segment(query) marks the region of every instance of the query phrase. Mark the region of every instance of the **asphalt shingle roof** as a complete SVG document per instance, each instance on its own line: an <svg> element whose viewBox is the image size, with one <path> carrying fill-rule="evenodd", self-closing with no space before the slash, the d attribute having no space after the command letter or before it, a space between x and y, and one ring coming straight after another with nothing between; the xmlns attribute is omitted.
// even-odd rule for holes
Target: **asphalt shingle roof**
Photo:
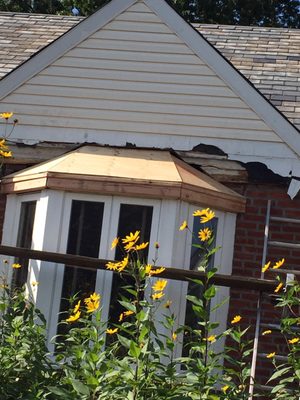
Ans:
<svg viewBox="0 0 300 400"><path fill-rule="evenodd" d="M262 93L293 123L300 129L300 30L283 28L254 27L197 24L193 26L210 42ZM83 17L31 14L0 12L0 79L12 70L32 56L39 50L53 41L81 21Z"/></svg>
<svg viewBox="0 0 300 400"><path fill-rule="evenodd" d="M251 81L256 88L292 122L300 129L300 30L283 28L231 26L198 24L194 26L246 77Z"/></svg>

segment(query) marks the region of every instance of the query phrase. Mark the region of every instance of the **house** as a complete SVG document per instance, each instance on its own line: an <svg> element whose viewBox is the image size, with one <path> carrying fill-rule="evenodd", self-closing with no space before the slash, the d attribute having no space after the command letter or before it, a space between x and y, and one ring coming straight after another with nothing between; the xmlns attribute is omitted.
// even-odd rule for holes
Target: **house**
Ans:
<svg viewBox="0 0 300 400"><path fill-rule="evenodd" d="M271 213L276 217L300 219L300 138L299 49L300 35L297 30L245 27L231 27L200 25L190 26L163 0L114 0L88 18L10 14L2 13L0 31L3 46L0 87L1 111L14 111L20 122L9 138L14 155L2 181L2 191L7 200L3 230L3 244L110 259L119 256L108 249L113 238L140 228L144 240L150 242L148 261L157 260L157 264L186 269L194 268L191 239L184 231L179 237L178 228L184 219L196 233L199 227L193 222L192 211L201 207L210 207L216 210L215 228L217 245L222 246L214 261L221 273L260 277L263 254L264 231L268 200L272 201ZM56 333L58 314L65 306L62 299L79 290L101 292L104 300L104 316L110 316L109 298L114 305L120 282L108 271L88 272L66 266L37 261L24 262L23 274L12 277L20 283L27 281L29 289L49 322L49 339ZM221 321L221 329L225 328L227 319L238 312L246 322L255 325L257 293L252 291L231 290L231 304L226 304L211 317ZM299 224L271 221L271 239L283 242L300 242ZM179 322L185 322L187 283L171 282L167 296L173 299ZM268 257L272 261L285 257L291 269L295 269L300 261L299 245L294 249L289 246L278 249L269 248ZM266 352L276 350L276 338L264 344ZM217 302L229 294L224 287L218 294ZM264 321L273 321L274 315L267 309ZM159 253L154 246L155 241L160 243ZM32 281L39 281L39 287L32 287ZM264 374L262 362L260 374Z"/></svg>

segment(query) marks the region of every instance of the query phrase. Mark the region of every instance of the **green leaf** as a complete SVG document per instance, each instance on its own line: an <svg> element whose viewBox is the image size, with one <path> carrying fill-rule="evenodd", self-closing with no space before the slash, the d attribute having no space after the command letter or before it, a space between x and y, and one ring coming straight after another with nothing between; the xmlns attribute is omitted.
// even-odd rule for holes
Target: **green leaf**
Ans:
<svg viewBox="0 0 300 400"><path fill-rule="evenodd" d="M204 293L203 295L205 299L209 300L213 298L216 294L216 287L214 286L210 286Z"/></svg>
<svg viewBox="0 0 300 400"><path fill-rule="evenodd" d="M71 383L75 391L80 394L85 395L90 395L90 391L88 387L79 381L72 378Z"/></svg>
<svg viewBox="0 0 300 400"><path fill-rule="evenodd" d="M129 355L135 358L138 358L141 352L141 348L133 341L131 341L130 344Z"/></svg>
<svg viewBox="0 0 300 400"><path fill-rule="evenodd" d="M122 306L128 310L132 311L132 312L136 313L136 309L135 305L132 304L132 303L124 301L119 301L119 302Z"/></svg>
<svg viewBox="0 0 300 400"><path fill-rule="evenodd" d="M66 390L50 386L49 388L48 386L49 391L54 394L58 396L64 397L64 399L70 399L70 394Z"/></svg>
<svg viewBox="0 0 300 400"><path fill-rule="evenodd" d="M127 338L123 336L119 335L117 335L117 336L119 340L121 345L129 349L130 347L130 345L131 341Z"/></svg>

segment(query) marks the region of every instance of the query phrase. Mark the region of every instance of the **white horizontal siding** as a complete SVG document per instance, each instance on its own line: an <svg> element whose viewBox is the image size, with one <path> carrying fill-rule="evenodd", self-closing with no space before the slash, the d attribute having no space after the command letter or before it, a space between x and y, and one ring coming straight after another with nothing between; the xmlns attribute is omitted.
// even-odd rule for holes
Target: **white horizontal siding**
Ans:
<svg viewBox="0 0 300 400"><path fill-rule="evenodd" d="M128 61L137 62L138 67L140 62L146 62L151 67L153 63L173 65L173 64L193 67L195 72L201 74L201 67L205 68L211 71L210 74L215 75L208 66L204 65L195 55L184 54L177 54L149 53L144 53L140 51L125 51L103 50L100 52L95 52L95 49L83 48L78 48L73 50L72 50L64 57L60 60L70 59L68 58L80 59L83 61L94 61L98 60L99 62L110 61L115 61L123 62ZM197 68L200 68L200 72L197 72ZM55 64L57 64L58 60Z"/></svg>
<svg viewBox="0 0 300 400"><path fill-rule="evenodd" d="M248 127L254 122L255 126L259 129L263 127L260 120L250 110L235 108L212 106L182 105L172 104L168 103L164 104L162 113L162 106L160 102L152 103L146 98L142 99L138 102L127 99L124 97L122 101L116 100L83 98L83 96L79 99L75 97L65 98L65 92L62 95L57 97L53 96L49 96L45 99L42 95L24 95L20 94L16 95L12 95L10 100L17 104L22 105L28 102L32 105L38 106L43 103L43 106L58 107L62 113L67 102L69 110L74 108L74 113L79 112L76 109L84 110L83 109L99 111L116 111L120 113L124 112L128 113L130 119L134 117L129 114L137 111L140 113L149 114L152 121L156 119L162 119L169 114L173 114L180 117L182 121L186 120L192 116L196 119L196 124L198 124L197 118L204 117L216 117L223 120L226 118L241 119L246 122ZM10 107L11 105L6 104L6 107ZM87 97L90 94L86 93ZM90 116L88 112L87 116Z"/></svg>
<svg viewBox="0 0 300 400"><path fill-rule="evenodd" d="M1 107L16 112L21 123L13 134L18 135L20 131L37 132L38 126L42 127L41 138L48 132L51 141L92 141L120 145L120 139L136 143L139 136L146 146L148 141L158 147L172 144L174 148L186 137L186 143L190 143L192 139L199 142L210 138L215 140L278 143L282 141L202 60L153 13L142 3L137 3L72 50L67 53L4 99Z"/></svg>
<svg viewBox="0 0 300 400"><path fill-rule="evenodd" d="M111 50L109 51L117 50L125 52L130 51L138 51L141 56L146 57L146 53L159 54L195 54L186 45L181 43L147 42L147 45L143 42L134 41L126 40L124 37L118 40L106 39L102 39L100 40L94 37L89 39L88 39L79 45L77 47L74 51L81 49L85 49L87 50L91 49L104 50ZM102 57L102 52L94 52L92 53L98 57ZM199 64L202 62L199 60Z"/></svg>
<svg viewBox="0 0 300 400"><path fill-rule="evenodd" d="M222 87L226 86L220 79L215 76L202 76L182 74L175 74L167 73L167 68L165 73L159 73L121 70L89 68L63 67L54 65L41 72L40 75L46 75L45 84L51 76L74 77L84 76L86 78L90 78L100 80L114 80L134 82L166 83L173 84L183 84L195 86L200 85L198 86L204 85ZM130 90L130 84L128 84L128 90ZM78 93L79 97L80 93Z"/></svg>
<svg viewBox="0 0 300 400"><path fill-rule="evenodd" d="M154 103L171 105L178 105L177 112L183 112L183 110L188 110L191 105L194 110L197 106L212 107L211 112L215 113L214 108L224 107L229 112L235 112L236 117L240 109L246 109L245 113L250 119L250 115L258 118L247 106L247 105L238 98L230 97L217 96L207 96L200 93L196 94L168 93L147 91L147 87L144 85L131 91L126 90L122 90L122 87L116 87L117 83L113 86L112 84L108 89L103 86L102 88L80 86L80 99L78 99L78 88L71 86L73 78L72 78L54 85L30 84L24 85L19 89L18 94L10 96L10 99L17 103L21 101L23 103L25 99L36 104L35 98L23 98L22 95L37 95L39 99L39 104L41 104L41 95L45 103L55 101L62 101L70 105L70 99L81 102L87 100L118 100L128 102L134 102L136 105L141 102L146 103ZM48 93L46 98L41 93Z"/></svg>

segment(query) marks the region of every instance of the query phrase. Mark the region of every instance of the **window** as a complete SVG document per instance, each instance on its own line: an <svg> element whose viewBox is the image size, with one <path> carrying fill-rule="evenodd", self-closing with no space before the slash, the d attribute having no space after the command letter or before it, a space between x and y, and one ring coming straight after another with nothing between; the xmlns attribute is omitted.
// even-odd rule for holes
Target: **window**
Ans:
<svg viewBox="0 0 300 400"><path fill-rule="evenodd" d="M153 211L153 207L149 206L130 204L121 204L120 208L118 230L117 236L122 238L131 232L140 231L140 242L149 242L150 238L152 219ZM111 298L110 303L110 313L109 311L110 318L113 322L117 322L122 309L118 302L121 287L131 283L131 278L115 274L114 274L112 282ZM124 255L119 247L117 247L115 258L117 260L121 260L124 256ZM148 255L148 248L146 248L143 253L141 251L140 254L146 262ZM128 293L126 293L126 294L128 298Z"/></svg>
<svg viewBox="0 0 300 400"><path fill-rule="evenodd" d="M192 245L191 249L190 262L190 270L197 270L203 263L205 254L204 250L194 245L203 245L203 244L198 237L198 233L201 229L208 228L214 233L214 240L210 248L216 247L216 238L218 222L218 218L215 218L204 224L200 223L200 217L194 217L193 222ZM194 329L199 329L199 325L198 325L194 315L191 302L187 301L186 305L185 316L185 325ZM195 296L201 298L203 291L202 286L193 282L189 282L188 287L187 294L191 296ZM183 347L183 355L186 356L188 355L188 344L192 339L188 334L184 336ZM208 269L214 268L214 255L212 255L208 262Z"/></svg>
<svg viewBox="0 0 300 400"><path fill-rule="evenodd" d="M36 201L30 201L26 202L22 202L21 207L19 224L17 240L16 244L18 246L16 247L31 248L32 244L32 236L34 221L36 206ZM12 279L12 283L13 287L21 287L26 283L28 274L28 266L29 260L22 258L16 258L14 262L21 264L22 268L14 270Z"/></svg>
<svg viewBox="0 0 300 400"><path fill-rule="evenodd" d="M68 238L67 247L67 253L77 255L93 257L98 257L101 235L104 207L104 203L98 202L73 200L72 204ZM65 266L60 307L60 313L69 310L69 299L74 295L78 294L80 298L89 296L95 290L96 272L95 270Z"/></svg>

